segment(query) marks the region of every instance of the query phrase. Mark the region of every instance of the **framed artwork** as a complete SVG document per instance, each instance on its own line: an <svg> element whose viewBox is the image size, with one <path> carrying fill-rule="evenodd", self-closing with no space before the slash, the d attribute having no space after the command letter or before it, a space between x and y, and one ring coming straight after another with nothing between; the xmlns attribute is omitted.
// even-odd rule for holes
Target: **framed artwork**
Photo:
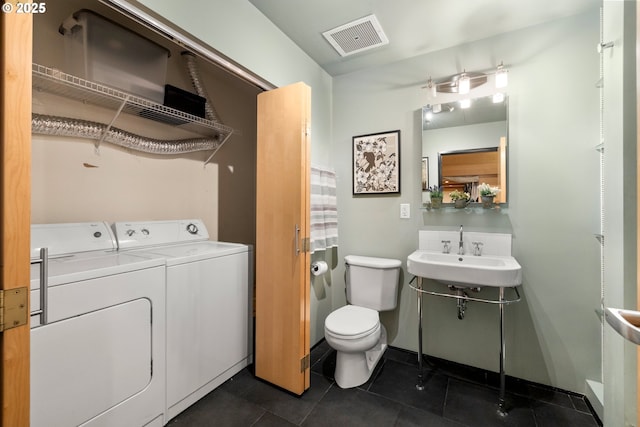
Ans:
<svg viewBox="0 0 640 427"><path fill-rule="evenodd" d="M381 133L356 136L352 138L353 191L353 195L369 195L395 193L400 193L400 129Z"/></svg>
<svg viewBox="0 0 640 427"><path fill-rule="evenodd" d="M428 157L423 157L422 160L422 191L427 191L429 187L429 170Z"/></svg>

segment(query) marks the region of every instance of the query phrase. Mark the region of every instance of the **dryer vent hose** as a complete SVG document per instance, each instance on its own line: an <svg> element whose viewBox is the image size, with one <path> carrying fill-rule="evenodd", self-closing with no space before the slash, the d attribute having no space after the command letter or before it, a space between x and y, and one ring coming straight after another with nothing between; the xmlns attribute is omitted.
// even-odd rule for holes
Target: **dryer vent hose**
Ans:
<svg viewBox="0 0 640 427"><path fill-rule="evenodd" d="M201 79L199 74L195 55L190 52L186 51L181 53L185 60L187 69L193 86L198 95L206 99L205 108L205 117L209 120L215 123L222 123L214 106L213 106L206 89Z"/></svg>
<svg viewBox="0 0 640 427"><path fill-rule="evenodd" d="M36 134L85 138L105 141L126 148L146 153L171 155L202 151L213 150L217 148L220 142L218 139L206 138L196 138L173 141L168 141L144 137L114 127L108 128L108 126L97 122L38 114L32 114L32 132Z"/></svg>

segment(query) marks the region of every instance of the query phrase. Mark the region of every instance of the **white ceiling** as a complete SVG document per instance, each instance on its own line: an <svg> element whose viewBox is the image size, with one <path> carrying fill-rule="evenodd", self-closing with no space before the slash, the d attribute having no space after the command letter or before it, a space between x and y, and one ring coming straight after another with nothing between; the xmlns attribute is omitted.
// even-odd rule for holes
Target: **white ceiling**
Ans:
<svg viewBox="0 0 640 427"><path fill-rule="evenodd" d="M325 70L333 76L344 74L366 68L379 66L450 47L572 15L577 14L600 5L602 0L372 0L248 0ZM326 31L371 14L375 14L389 40L390 44L342 58L321 35Z"/></svg>

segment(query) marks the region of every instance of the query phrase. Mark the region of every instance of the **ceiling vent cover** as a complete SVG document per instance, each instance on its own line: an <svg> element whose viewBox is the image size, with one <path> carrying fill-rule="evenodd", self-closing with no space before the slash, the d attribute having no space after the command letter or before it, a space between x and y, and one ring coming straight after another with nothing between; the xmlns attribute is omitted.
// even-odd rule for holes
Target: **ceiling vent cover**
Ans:
<svg viewBox="0 0 640 427"><path fill-rule="evenodd" d="M338 52L342 56L346 56L388 44L388 40L381 27L375 15L370 15L325 32L322 34Z"/></svg>

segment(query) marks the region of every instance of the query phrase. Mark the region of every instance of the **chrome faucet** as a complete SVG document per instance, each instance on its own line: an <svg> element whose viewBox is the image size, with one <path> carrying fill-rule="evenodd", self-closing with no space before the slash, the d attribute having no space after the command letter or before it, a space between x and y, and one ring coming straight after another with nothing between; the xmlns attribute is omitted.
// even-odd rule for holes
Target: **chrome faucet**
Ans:
<svg viewBox="0 0 640 427"><path fill-rule="evenodd" d="M464 255L463 233L463 225L460 225L460 235L459 246L458 255Z"/></svg>

